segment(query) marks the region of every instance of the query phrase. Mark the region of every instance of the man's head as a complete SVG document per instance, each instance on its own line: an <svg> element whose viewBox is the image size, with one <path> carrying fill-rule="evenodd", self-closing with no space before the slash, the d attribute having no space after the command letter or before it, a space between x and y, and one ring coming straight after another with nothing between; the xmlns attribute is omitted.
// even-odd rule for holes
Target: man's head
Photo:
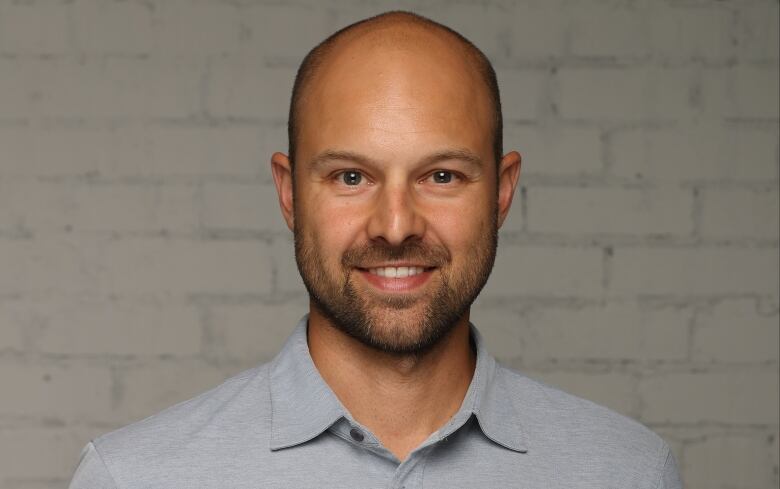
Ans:
<svg viewBox="0 0 780 489"><path fill-rule="evenodd" d="M496 256L497 230L507 213L519 172L519 156L515 151L501 158L501 121L498 91L490 63L473 45L449 29L413 14L392 12L354 24L331 36L307 56L296 79L290 118L290 159L277 152L271 160L284 216L295 235L296 261L311 298L312 314L319 314L335 327L370 346L394 354L408 354L424 352L443 338L455 325L468 319L468 308L486 282Z"/></svg>
<svg viewBox="0 0 780 489"><path fill-rule="evenodd" d="M412 40L403 29L393 29L393 27L408 26L442 36L454 45L468 61L471 66L478 74L490 99L493 123L492 134L494 157L496 164L501 160L503 147L503 121L501 109L499 89L495 72L488 58L466 38L448 27L413 13L394 11L359 21L343 28L330 36L312 49L304 58L298 70L293 87L288 120L288 156L293 166L296 158L296 147L299 136L300 124L304 121L301 116L302 108L308 94L308 88L315 79L320 67L326 62L329 54L341 43L348 42L350 36L357 37L362 33L373 32L384 28L384 35L375 37L373 42L399 46Z"/></svg>

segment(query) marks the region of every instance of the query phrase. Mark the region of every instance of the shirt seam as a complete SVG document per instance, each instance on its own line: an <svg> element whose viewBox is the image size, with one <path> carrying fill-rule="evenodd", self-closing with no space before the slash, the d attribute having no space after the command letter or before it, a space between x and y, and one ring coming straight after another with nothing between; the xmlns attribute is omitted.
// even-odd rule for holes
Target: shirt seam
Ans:
<svg viewBox="0 0 780 489"><path fill-rule="evenodd" d="M431 445L424 455L424 456L420 462L422 466L420 470L419 485L421 489L424 488L425 482L425 471L427 467L428 463L428 458L430 454L434 449L435 445Z"/></svg>
<svg viewBox="0 0 780 489"><path fill-rule="evenodd" d="M117 482L103 456L98 449L97 445L92 440L90 443L98 457L105 469L115 488L116 489L120 489L119 485Z"/></svg>
<svg viewBox="0 0 780 489"><path fill-rule="evenodd" d="M669 459L671 455L671 451L664 441L661 444L661 453L659 457L659 462L657 466L659 470L658 473L658 479L655 485L655 489L661 489L661 483L663 479L664 474L664 470L668 463Z"/></svg>

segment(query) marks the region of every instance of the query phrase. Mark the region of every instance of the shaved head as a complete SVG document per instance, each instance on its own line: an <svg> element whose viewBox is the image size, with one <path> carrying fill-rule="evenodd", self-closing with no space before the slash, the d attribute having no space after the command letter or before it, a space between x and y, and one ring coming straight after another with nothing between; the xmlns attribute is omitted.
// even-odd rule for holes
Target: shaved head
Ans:
<svg viewBox="0 0 780 489"><path fill-rule="evenodd" d="M392 11L360 21L343 28L330 36L310 51L303 60L298 70L293 89L288 122L289 154L291 165L295 165L297 149L302 126L306 123L305 110L319 76L339 54L358 44L363 48L377 52L383 50L411 51L431 48L432 43L451 52L459 60L466 71L480 80L491 109L491 123L493 155L496 165L502 158L502 120L499 91L495 71L486 56L468 40L452 29L422 16L410 12Z"/></svg>
<svg viewBox="0 0 780 489"><path fill-rule="evenodd" d="M289 154L273 153L272 170L287 224L294 234L296 262L310 297L309 327L332 334L338 332L368 348L399 357L421 356L446 340L456 328L464 338L468 335L468 309L486 282L495 259L498 230L509 209L520 169L520 155L514 151L502 156L502 123L496 75L485 55L458 33L426 18L408 12L390 12L345 27L315 47L304 59L295 80L289 120Z"/></svg>

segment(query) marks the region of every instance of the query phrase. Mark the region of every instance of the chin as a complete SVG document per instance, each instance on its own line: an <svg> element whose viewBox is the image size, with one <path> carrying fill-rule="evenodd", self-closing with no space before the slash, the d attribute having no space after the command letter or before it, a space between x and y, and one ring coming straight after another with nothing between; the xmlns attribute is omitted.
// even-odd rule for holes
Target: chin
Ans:
<svg viewBox="0 0 780 489"><path fill-rule="evenodd" d="M370 347L386 353L402 356L419 355L428 351L441 342L456 325L458 321L446 324L430 320L429 311L426 307L421 307L417 310L406 309L402 310L384 308L371 313L361 328L354 324L346 332L364 344Z"/></svg>

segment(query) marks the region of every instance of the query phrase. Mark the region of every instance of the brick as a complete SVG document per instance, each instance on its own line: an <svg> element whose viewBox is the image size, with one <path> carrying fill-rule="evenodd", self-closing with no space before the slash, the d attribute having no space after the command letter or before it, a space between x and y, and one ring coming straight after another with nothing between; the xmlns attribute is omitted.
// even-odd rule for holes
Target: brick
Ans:
<svg viewBox="0 0 780 489"><path fill-rule="evenodd" d="M482 294L489 297L543 296L548 297L598 297L602 295L601 279L602 275L602 251L596 248L572 248L568 247L528 245L520 246L499 244L497 259L491 276Z"/></svg>
<svg viewBox="0 0 780 489"><path fill-rule="evenodd" d="M779 234L777 217L780 207L777 189L767 190L735 189L720 189L713 188L702 190L700 232L704 237L725 237L778 239Z"/></svg>
<svg viewBox="0 0 780 489"><path fill-rule="evenodd" d="M223 57L213 62L208 84L207 109L210 114L219 117L257 118L265 120L286 120L288 114L290 98L295 75L295 70L288 68L270 68L260 63L255 55Z"/></svg>
<svg viewBox="0 0 780 489"><path fill-rule="evenodd" d="M770 456L772 460L774 460L773 468L774 476L774 485L778 485L778 479L780 479L780 431L776 426L771 434L770 447Z"/></svg>
<svg viewBox="0 0 780 489"><path fill-rule="evenodd" d="M278 129L253 126L221 126L191 127L181 126L177 127L146 127L138 129L119 130L109 135L108 140L117 151L105 160L102 170L107 175L128 176L220 176L225 175L232 176L253 177L271 172L266 169L273 149L284 149L286 137L280 141Z"/></svg>
<svg viewBox="0 0 780 489"><path fill-rule="evenodd" d="M614 294L626 295L641 294L690 296L753 293L773 295L778 294L778 278L775 272L779 266L777 250L755 249L681 248L677 249L616 249L612 261L612 279L608 289Z"/></svg>
<svg viewBox="0 0 780 489"><path fill-rule="evenodd" d="M509 46L505 46L505 41L512 31L521 28L513 23L516 16L509 15L504 5L488 2L480 3L453 3L437 10L435 17L436 21L445 24L467 38L482 50L490 59L495 60L507 54ZM489 29L483 29L482 22L492 27ZM479 23L473 21L480 18Z"/></svg>
<svg viewBox="0 0 780 489"><path fill-rule="evenodd" d="M613 361L652 360L678 361L687 358L689 326L691 311L668 308L652 308L633 302L629 303L612 303L574 308L567 307L543 308L530 315L528 329L524 336L523 359L529 362L572 360L608 360Z"/></svg>
<svg viewBox="0 0 780 489"><path fill-rule="evenodd" d="M689 373L685 372L650 375L640 380L639 387L643 407L641 419L645 422L654 423L701 423L705 422L739 424L776 423L778 410L777 386L779 381L776 367L769 370L758 369L747 371L717 371Z"/></svg>
<svg viewBox="0 0 780 489"><path fill-rule="evenodd" d="M140 366L124 369L119 374L119 385L115 401L117 408L114 415L125 424L151 415L173 405L191 398L217 386L229 376L217 367L201 360L193 359L188 361L166 362L148 362Z"/></svg>
<svg viewBox="0 0 780 489"><path fill-rule="evenodd" d="M521 358L524 348L526 333L526 320L517 312L507 308L481 305L478 299L471 309L470 320L479 330L490 353L500 360L509 360Z"/></svg>
<svg viewBox="0 0 780 489"><path fill-rule="evenodd" d="M499 239L501 240L506 234L516 232L522 232L525 227L525 219L523 215L522 186L521 188L516 189L508 215L500 228Z"/></svg>
<svg viewBox="0 0 780 489"><path fill-rule="evenodd" d="M780 27L777 20L780 15L780 8L776 2L760 2L756 4L742 4L738 14L739 23L737 31L739 58L754 61L768 61L776 64L780 55Z"/></svg>
<svg viewBox="0 0 780 489"><path fill-rule="evenodd" d="M271 287L271 268L266 246L258 241L202 241L147 239L124 239L107 246L98 260L99 276L94 282L102 288L119 293L170 293L177 294L200 293L236 294L261 294L269 292Z"/></svg>
<svg viewBox="0 0 780 489"><path fill-rule="evenodd" d="M574 7L570 14L572 19L569 33L571 54L578 56L640 56L646 54L649 48L648 35L647 15L643 12L633 8L619 8L589 4Z"/></svg>
<svg viewBox="0 0 780 489"><path fill-rule="evenodd" d="M561 69L558 75L560 94L556 101L561 115L567 119L610 120L674 120L690 114L689 94L692 80L692 73L686 69L666 69L651 67L645 68L606 68L602 69L580 68L571 68Z"/></svg>
<svg viewBox="0 0 780 489"><path fill-rule="evenodd" d="M65 235L44 241L20 241L0 242L0 265L4 272L0 276L0 294L28 292L61 292L76 293L89 292L155 294L223 293L262 294L271 290L271 267L265 245L254 241L192 241L184 239L130 238L114 241Z"/></svg>
<svg viewBox="0 0 780 489"><path fill-rule="evenodd" d="M642 188L637 189L606 187L529 187L527 195L528 216L527 225L529 232L550 232L582 235L603 233L640 235L677 234L689 234L692 230L693 194L688 190L666 187Z"/></svg>
<svg viewBox="0 0 780 489"><path fill-rule="evenodd" d="M636 380L629 374L609 372L555 371L536 371L532 369L522 371L528 376L539 380L571 394L590 400L598 404L605 406L625 415L632 416L635 410L636 398Z"/></svg>
<svg viewBox="0 0 780 489"><path fill-rule="evenodd" d="M299 63L307 52L336 30L329 23L329 16L322 4L278 4L246 5L241 10L241 25L247 34L242 47L245 52L255 55L275 57L279 56L292 58ZM353 7L345 9L339 9L338 12L353 12Z"/></svg>
<svg viewBox="0 0 780 489"><path fill-rule="evenodd" d="M726 9L722 9L712 5L703 5L699 7L685 8L667 8L663 7L652 9L649 15L650 44L653 56L680 61L696 59L723 61L733 55L734 49L731 41L732 31L732 14Z"/></svg>
<svg viewBox="0 0 780 489"><path fill-rule="evenodd" d="M94 276L96 269L96 246L93 242L85 241L79 242L67 236L62 236L44 241L19 240L0 241L0 273L0 295L6 295L37 292L76 291L95 287Z"/></svg>
<svg viewBox="0 0 780 489"><path fill-rule="evenodd" d="M0 127L0 144L4 153L3 163L0 167L0 175L5 177L32 176L97 176L114 177L137 176L263 176L263 180L271 181L269 166L270 156L275 150L286 150L286 129L275 126L166 126L144 125L115 128L43 127Z"/></svg>
<svg viewBox="0 0 780 489"><path fill-rule="evenodd" d="M275 276L274 289L275 292L291 293L302 295L307 293L296 264L292 234L290 233L288 236L275 238L271 246L271 254L274 270L274 278Z"/></svg>
<svg viewBox="0 0 780 489"><path fill-rule="evenodd" d="M4 364L0 370L0 388L4 394L3 402L0 406L0 414L11 415L41 416L62 419L95 421L110 409L112 381L109 368L95 366L71 365L42 366L17 363L18 364Z"/></svg>
<svg viewBox="0 0 780 489"><path fill-rule="evenodd" d="M766 312L759 311L756 301L741 299L721 302L697 316L693 336L693 360L708 362L738 362L743 363L778 362L778 345L780 341L780 329L777 310Z"/></svg>
<svg viewBox="0 0 780 489"><path fill-rule="evenodd" d="M22 328L18 324L18 319L16 316L17 311L15 310L14 303L3 301L0 304L0 317L4 317L4 323L0 330L0 352L5 350L18 351L23 351L26 346Z"/></svg>
<svg viewBox="0 0 780 489"><path fill-rule="evenodd" d="M285 154L289 154L289 149L287 128L286 123L282 125L275 125L263 127L262 133L260 137L260 150L256 152L256 158L260 163L260 168L261 178L264 183L273 184L273 179L271 169L271 157L274 152L281 152Z"/></svg>
<svg viewBox="0 0 780 489"><path fill-rule="evenodd" d="M621 132L613 135L611 149L613 158L612 173L622 177L658 181L723 180L734 181L757 181L776 180L778 176L778 140L775 131L733 127L720 124L704 124L678 129L642 130Z"/></svg>
<svg viewBox="0 0 780 489"><path fill-rule="evenodd" d="M79 130L32 129L27 127L0 127L0 145L3 149L3 162L0 166L0 175L4 177L49 175L56 176L67 176L93 174L98 171L102 160L107 157L107 145L96 132Z"/></svg>
<svg viewBox="0 0 780 489"><path fill-rule="evenodd" d="M156 6L154 14L154 52L168 54L183 54L200 56L218 54L234 51L238 48L240 31L239 26L240 15L238 9L233 4L200 1L178 0L169 0Z"/></svg>
<svg viewBox="0 0 780 489"><path fill-rule="evenodd" d="M766 434L714 434L688 444L685 448L683 465L681 471L687 487L720 489L741 488L765 488L774 487L773 465L775 461L771 456L769 449L772 443ZM707 470L700 469L707 466Z"/></svg>
<svg viewBox="0 0 780 489"><path fill-rule="evenodd" d="M90 436L95 436L99 434L86 429L63 427L20 427L0 431L0 463L0 474L7 479L48 478L58 478L69 479L72 475L79 458L79 453L89 440Z"/></svg>
<svg viewBox="0 0 780 489"><path fill-rule="evenodd" d="M760 66L738 65L730 68L706 70L702 77L702 89L703 111L706 116L733 118L764 119L777 120L780 103L780 80L780 75L777 65L771 66Z"/></svg>
<svg viewBox="0 0 780 489"><path fill-rule="evenodd" d="M268 185L229 183L215 183L205 183L203 190L203 224L207 229L224 230L243 230L288 233L289 231L280 211L276 189L273 185Z"/></svg>
<svg viewBox="0 0 780 489"><path fill-rule="evenodd" d="M596 129L584 127L542 127L509 125L504 128L504 151L518 150L522 156L521 179L529 175L576 176L593 175L602 172L603 163L601 137L600 132Z"/></svg>
<svg viewBox="0 0 780 489"><path fill-rule="evenodd" d="M152 40L153 26L154 22L152 16L153 7L142 3L128 2L107 2L99 0L77 0L72 6L75 43L80 52L95 54L109 53L114 54L149 54L153 48Z"/></svg>
<svg viewBox="0 0 780 489"><path fill-rule="evenodd" d="M210 331L217 339L212 347L219 355L229 358L237 358L252 363L260 363L270 361L278 352L299 321L308 310L308 301L302 300L281 304L262 304L219 306L212 309Z"/></svg>
<svg viewBox="0 0 780 489"><path fill-rule="evenodd" d="M146 356L161 355L185 356L199 354L201 344L201 331L198 311L190 306L162 304L142 304L127 302L83 299L76 301L47 301L27 302L17 305L14 321L19 327L37 330L35 342L36 350L48 353L75 355L101 354Z"/></svg>
<svg viewBox="0 0 780 489"><path fill-rule="evenodd" d="M70 12L71 8L69 4L49 2L32 4L28 3L5 2L0 5L0 51L7 53L22 54L58 54L65 53L72 49Z"/></svg>
<svg viewBox="0 0 780 489"><path fill-rule="evenodd" d="M521 4L513 5L513 10L505 14L506 19L511 19L511 27L507 35L510 55L516 58L547 58L565 55L567 30L569 19L565 16L559 14L561 5L556 2L548 1L536 4Z"/></svg>
<svg viewBox="0 0 780 489"><path fill-rule="evenodd" d="M502 110L504 121L535 120L539 118L548 110L546 93L549 82L547 74L538 70L512 70L497 70L497 78L502 98Z"/></svg>
<svg viewBox="0 0 780 489"><path fill-rule="evenodd" d="M34 183L0 182L0 227L20 227L33 230L56 231L66 230L119 232L124 231L182 231L191 233L197 230L197 215L195 203L196 187L187 185L104 184L70 183Z"/></svg>
<svg viewBox="0 0 780 489"><path fill-rule="evenodd" d="M4 107L3 116L28 118L41 116L54 117L80 116L85 117L187 117L200 111L200 80L203 68L199 62L184 59L138 58L113 58L98 59L87 57L76 60L68 58L48 59L0 59L0 73L6 73L0 80L0 104Z"/></svg>

